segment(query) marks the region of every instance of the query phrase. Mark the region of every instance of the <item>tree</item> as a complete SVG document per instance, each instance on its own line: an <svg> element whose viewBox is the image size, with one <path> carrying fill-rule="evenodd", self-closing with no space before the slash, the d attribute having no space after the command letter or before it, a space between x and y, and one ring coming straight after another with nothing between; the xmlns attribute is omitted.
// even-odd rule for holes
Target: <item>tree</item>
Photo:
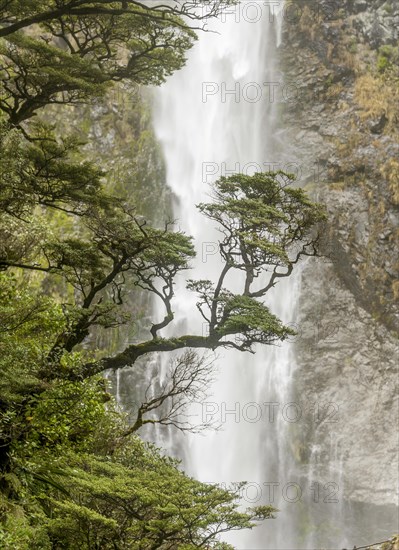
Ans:
<svg viewBox="0 0 399 550"><path fill-rule="evenodd" d="M1 372L0 389L0 470L7 469L10 462L10 448L15 441L24 436L27 426L24 414L25 407L29 399L40 387L43 392L46 386L38 379L38 372L42 368L43 358L47 355L56 336L63 326L64 321L61 309L50 297L42 296L33 286L28 290L25 285L20 283L14 275L6 273L0 273L0 368ZM0 488L5 481L0 479Z"/></svg>
<svg viewBox="0 0 399 550"><path fill-rule="evenodd" d="M112 82L129 81L138 84L160 84L169 75L184 65L186 51L191 47L196 35L189 23L197 23L203 26L208 19L217 15L219 11L237 0L219 0L211 2L208 10L200 10L197 1L185 1L167 4L130 0L123 2L104 0L93 2L82 0L54 0L23 2L16 0L0 0L0 77L2 84L0 108L8 117L12 124L17 125L35 115L38 110L49 104L78 104L102 96Z"/></svg>
<svg viewBox="0 0 399 550"><path fill-rule="evenodd" d="M87 366L88 372L95 372L99 369L118 368L134 363L141 355L155 351L170 351L186 347L215 349L219 347L228 347L244 351L253 351L254 344L268 344L285 339L294 332L280 322L259 299L275 286L280 278L289 276L302 256L317 256L318 233L315 226L325 218L322 206L310 202L303 190L290 187L293 176L278 172L249 176L238 174L227 178L223 177L214 184L214 202L198 205L199 210L217 223L222 237L219 243L219 251L224 264L217 281L188 281L188 288L196 292L199 298L197 306L203 318L209 325L209 335L185 335L169 338L159 338L154 332L152 340L129 346L116 356L103 359L101 363ZM227 275L232 269L244 274L242 294L234 294L224 286ZM140 286L154 293L154 280L158 275L154 272L147 273L144 268L137 272ZM161 295L167 311L163 325L167 326L173 319L171 304L173 294ZM256 288L257 280L262 281Z"/></svg>

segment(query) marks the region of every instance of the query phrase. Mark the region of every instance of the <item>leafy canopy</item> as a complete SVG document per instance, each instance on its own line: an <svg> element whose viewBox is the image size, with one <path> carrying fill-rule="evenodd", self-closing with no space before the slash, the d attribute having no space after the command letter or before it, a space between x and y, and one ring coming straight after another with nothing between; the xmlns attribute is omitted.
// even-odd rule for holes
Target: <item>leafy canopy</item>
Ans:
<svg viewBox="0 0 399 550"><path fill-rule="evenodd" d="M132 0L119 1L104 0L93 2L82 0L31 0L27 2L18 0L0 0L0 78L2 82L0 109L7 114L11 122L17 125L30 118L47 104L77 104L102 96L111 83L121 81L149 85L159 85L168 76L183 66L186 60L186 52L191 47L197 36L190 24L196 22L202 27L209 18L215 16L225 6L233 3L237 0L215 0L207 10L200 10L197 1L163 3Z"/></svg>

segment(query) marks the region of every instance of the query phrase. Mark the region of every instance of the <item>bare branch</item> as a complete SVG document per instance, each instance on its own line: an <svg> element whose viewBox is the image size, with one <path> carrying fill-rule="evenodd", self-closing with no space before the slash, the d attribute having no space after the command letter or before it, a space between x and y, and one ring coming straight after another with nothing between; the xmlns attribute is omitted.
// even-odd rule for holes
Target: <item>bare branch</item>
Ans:
<svg viewBox="0 0 399 550"><path fill-rule="evenodd" d="M190 404L201 403L206 399L209 388L214 378L213 361L203 355L199 356L192 350L188 350L181 356L169 362L168 371L165 378L160 383L161 377L156 376L152 379L158 382L148 384L145 396L146 400L138 407L136 419L130 428L123 434L125 437L132 434L146 424L158 424L166 426L172 426L182 431L198 432L208 429L216 429L220 427L212 421L203 421L195 425L191 421L192 416L188 411Z"/></svg>

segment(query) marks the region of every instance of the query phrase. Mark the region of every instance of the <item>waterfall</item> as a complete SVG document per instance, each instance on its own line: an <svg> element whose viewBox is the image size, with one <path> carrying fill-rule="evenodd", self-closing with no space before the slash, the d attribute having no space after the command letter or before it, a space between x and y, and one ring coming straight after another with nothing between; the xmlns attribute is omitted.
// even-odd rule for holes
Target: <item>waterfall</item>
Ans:
<svg viewBox="0 0 399 550"><path fill-rule="evenodd" d="M194 237L197 249L197 260L188 278L216 280L222 264L216 253L217 234L213 225L197 212L195 205L208 200L209 184L220 176L235 172L251 173L271 169L285 156L279 125L279 103L275 94L280 78L277 61L277 50L281 32L283 1L273 9L264 2L245 2L223 14L210 26L214 32L202 33L188 56L186 67L171 77L156 93L154 112L155 132L163 148L167 167L167 180L176 197L175 216L181 229ZM291 342L280 345L258 349L255 355L225 350L218 352L218 377L212 389L212 395L201 411L211 411L222 424L223 430L202 435L190 435L179 439L179 455L183 460L185 472L205 482L230 483L246 480L249 485L243 497L243 505L272 503L281 510L277 519L268 521L260 528L227 536L226 540L238 548L251 549L305 548L306 541L299 542L300 531L298 524L301 507L292 491L298 490L298 483L289 477L294 468L289 440L291 424L287 418L296 412L291 403L291 381L296 363ZM195 305L196 297L186 291L183 278L178 284L174 308L177 321L173 329L179 333L202 333L204 325ZM287 324L294 322L300 277L293 276L279 284L267 298L267 306Z"/></svg>

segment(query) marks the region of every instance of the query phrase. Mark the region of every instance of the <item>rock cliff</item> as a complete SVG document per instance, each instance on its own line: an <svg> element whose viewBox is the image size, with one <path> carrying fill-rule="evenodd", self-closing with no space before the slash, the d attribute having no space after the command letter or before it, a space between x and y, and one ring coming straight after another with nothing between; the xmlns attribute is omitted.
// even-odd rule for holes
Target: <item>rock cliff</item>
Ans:
<svg viewBox="0 0 399 550"><path fill-rule="evenodd" d="M296 372L295 392L299 400L320 404L333 403L337 413L333 422L326 415L308 424L297 436L298 465L303 471L311 469L316 478L323 480L333 471L347 501L392 506L396 501L398 474L398 400L399 265L398 254L399 228L399 162L398 157L399 87L397 30L399 26L399 5L393 1L330 1L286 3L283 39L280 51L283 76L281 101L284 119L284 142L292 144L283 161L296 167L302 184L328 208L329 220L324 230L322 246L326 257L321 260L309 260L303 270L297 341L298 368Z"/></svg>

